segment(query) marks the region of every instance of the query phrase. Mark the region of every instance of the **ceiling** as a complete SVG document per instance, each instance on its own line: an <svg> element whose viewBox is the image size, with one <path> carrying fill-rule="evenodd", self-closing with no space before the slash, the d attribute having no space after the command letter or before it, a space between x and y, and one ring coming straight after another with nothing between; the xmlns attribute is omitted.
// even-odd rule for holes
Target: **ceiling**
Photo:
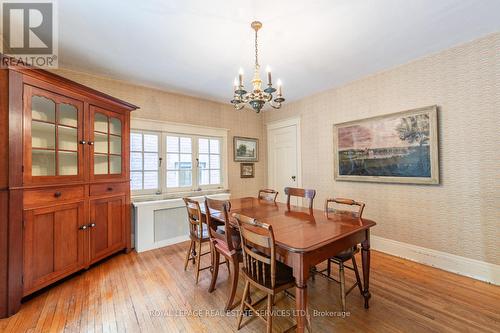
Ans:
<svg viewBox="0 0 500 333"><path fill-rule="evenodd" d="M362 77L500 30L500 0L312 0L306 1L292 0L176 0L85 0L58 0L59 16L59 63L61 67L88 72L175 92L226 102L232 98L232 83L240 67L248 74L252 71L254 42L250 22L257 19L263 22L263 29L259 32L260 62L263 69L269 64L273 70L273 79L282 78L285 98L290 101L349 82ZM250 85L250 75L246 75L246 86Z"/></svg>

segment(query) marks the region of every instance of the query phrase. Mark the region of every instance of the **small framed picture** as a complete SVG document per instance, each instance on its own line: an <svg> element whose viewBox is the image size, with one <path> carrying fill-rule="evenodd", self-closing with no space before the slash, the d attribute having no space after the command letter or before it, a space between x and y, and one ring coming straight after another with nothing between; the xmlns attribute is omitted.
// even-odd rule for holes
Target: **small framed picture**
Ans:
<svg viewBox="0 0 500 333"><path fill-rule="evenodd" d="M241 163L240 166L240 177L243 178L254 178L254 163Z"/></svg>
<svg viewBox="0 0 500 333"><path fill-rule="evenodd" d="M233 146L234 154L234 162L257 162L258 160L259 154L258 139L254 138L238 137L235 136L233 140L234 148Z"/></svg>

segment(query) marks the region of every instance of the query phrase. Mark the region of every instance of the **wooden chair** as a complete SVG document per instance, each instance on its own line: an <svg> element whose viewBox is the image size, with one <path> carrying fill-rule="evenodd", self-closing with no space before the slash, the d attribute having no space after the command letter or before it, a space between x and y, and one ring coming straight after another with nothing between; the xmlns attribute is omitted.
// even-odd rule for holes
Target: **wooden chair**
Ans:
<svg viewBox="0 0 500 333"><path fill-rule="evenodd" d="M272 189L260 189L258 195L258 199L263 200L265 200L275 202L278 195L278 192Z"/></svg>
<svg viewBox="0 0 500 333"><path fill-rule="evenodd" d="M275 295L282 291L295 286L295 280L293 276L292 268L289 267L276 260L275 242L272 227L256 220L239 214L232 214L237 222L241 236L242 244L244 266L242 270L244 276L246 280L240 308L238 315L238 330L240 330L244 312L247 308L254 312L257 317L263 320L267 326L267 332L272 332L272 309ZM267 294L262 298L253 303L249 301L250 285ZM264 316L256 310L255 306L266 299L267 297L267 310ZM289 330L297 326L295 325Z"/></svg>
<svg viewBox="0 0 500 333"><path fill-rule="evenodd" d="M228 298L225 307L226 311L231 310L236 304L233 305L235 295L238 284L239 270L239 263L242 262L241 241L239 232L230 225L229 220L230 202L205 198L206 214L210 240L212 244L213 256L213 267L211 285L210 283L209 292L214 292L219 269L219 263L221 254L225 257L230 277L231 285ZM214 214L217 214L218 219L214 219ZM220 225L222 220L225 225Z"/></svg>
<svg viewBox="0 0 500 333"><path fill-rule="evenodd" d="M356 263L355 254L359 252L358 246L354 246L343 251L328 259L327 268L318 272L322 275L340 284L340 291L342 307L342 311L346 312L346 296L357 286L362 295L362 286L359 272ZM328 219L329 213L342 214L348 214L357 218L362 218L362 214L365 206L365 204L361 202L357 202L351 199L335 198L325 200L325 213ZM354 271L356 279L356 283L350 287L346 292L345 287L345 282L344 267ZM330 203L341 205L358 206L357 211L353 211L333 209L328 208ZM333 263L339 266L339 281L331 277L331 264ZM345 266L345 262L351 260L353 267Z"/></svg>
<svg viewBox="0 0 500 333"><path fill-rule="evenodd" d="M193 264L196 264L196 284L198 284L199 276L199 272L206 269L210 269L212 265L202 268L200 268L201 257L212 252L211 251L203 253L201 252L203 243L208 243L210 241L207 224L205 222L204 216L201 212L200 206L197 201L187 198L183 198L187 209L189 226L190 238L191 240L189 249L186 256L184 269L186 271L189 260L192 260Z"/></svg>
<svg viewBox="0 0 500 333"><path fill-rule="evenodd" d="M309 209L313 209L313 201L316 194L316 191L312 189L305 189L297 188L285 187L284 191L287 196L287 205L290 206L290 202L291 196L306 198L308 199L309 203Z"/></svg>

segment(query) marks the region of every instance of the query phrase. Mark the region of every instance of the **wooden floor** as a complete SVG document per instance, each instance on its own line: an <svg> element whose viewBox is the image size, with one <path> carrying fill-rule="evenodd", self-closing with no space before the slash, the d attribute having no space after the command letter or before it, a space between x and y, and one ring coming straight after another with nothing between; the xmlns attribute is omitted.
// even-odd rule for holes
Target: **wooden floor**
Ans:
<svg viewBox="0 0 500 333"><path fill-rule="evenodd" d="M236 317L223 312L227 289L227 272L225 266L221 267L216 291L210 295L207 291L209 284L209 271L201 271L200 284L195 285L192 264L185 273L182 265L188 243L176 245L143 253L120 254L92 268L42 292L24 303L20 312L8 319L0 320L0 332L56 332L60 331L115 332L236 332ZM340 308L337 284L318 276L315 281L309 281L309 297L313 332L500 332L500 287L495 286L380 253L372 250L371 297L370 310L364 310L362 299L356 289L347 298L349 317L318 316L317 311L335 314ZM264 324L256 318L250 318L249 322L240 332L256 332L265 330ZM276 310L292 310L295 301L283 295L277 298ZM282 331L293 323L291 318L284 316L275 318L275 331ZM351 272L347 270L348 282L352 282ZM242 293L242 283L241 279L237 297Z"/></svg>

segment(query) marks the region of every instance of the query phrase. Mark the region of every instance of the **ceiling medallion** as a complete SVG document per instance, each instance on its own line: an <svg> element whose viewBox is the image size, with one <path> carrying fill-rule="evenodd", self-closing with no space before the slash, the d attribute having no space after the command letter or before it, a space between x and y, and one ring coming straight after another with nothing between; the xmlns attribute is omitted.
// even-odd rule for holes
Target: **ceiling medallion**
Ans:
<svg viewBox="0 0 500 333"><path fill-rule="evenodd" d="M247 102L258 114L267 102L275 109L279 109L285 100L282 96L282 85L280 80L277 81L277 87L278 87L276 96L273 100L273 94L276 90L272 85L271 71L269 67L267 69L267 76L268 82L267 87L262 91L262 81L260 77L260 66L258 60L258 30L262 27L262 23L258 21L251 22L251 26L255 31L255 63L254 76L252 82L253 89L251 92L247 92L244 87L243 80L243 70L240 69L238 77L234 82L234 96L231 102L236 110L241 110Z"/></svg>

